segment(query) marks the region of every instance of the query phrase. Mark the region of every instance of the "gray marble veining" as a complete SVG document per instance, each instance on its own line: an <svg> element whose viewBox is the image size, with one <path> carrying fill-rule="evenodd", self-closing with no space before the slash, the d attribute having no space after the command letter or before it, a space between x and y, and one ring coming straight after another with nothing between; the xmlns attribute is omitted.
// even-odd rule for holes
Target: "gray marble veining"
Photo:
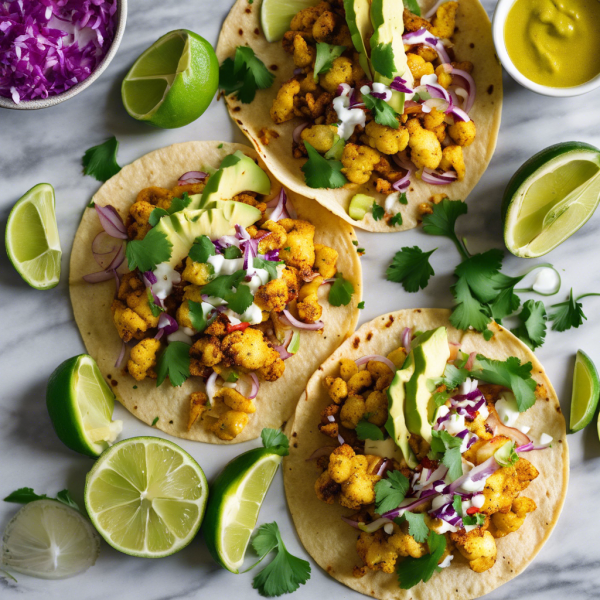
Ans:
<svg viewBox="0 0 600 600"><path fill-rule="evenodd" d="M220 102L215 102L200 120L181 130L157 130L128 118L120 101L120 82L134 59L159 36L174 28L187 27L214 43L230 3L204 0L142 0L131 3L127 30L117 57L95 84L67 103L42 111L0 111L0 226L3 231L11 205L37 182L48 181L56 188L58 221L63 250L63 273L59 287L42 293L25 286L3 253L0 259L2 318L0 353L0 497L23 485L50 494L67 486L81 502L85 475L93 462L66 449L53 433L45 407L46 379L59 362L84 350L72 317L67 288L68 259L73 238L82 210L99 185L92 179L81 175L80 159L85 149L115 134L121 143L119 159L123 165L151 150L184 140L207 139L245 141ZM18 576L18 586L0 579L0 599L28 599L96 600L113 599L176 600L191 598L258 598L251 586L252 574L234 576L214 565L200 536L179 554L157 561L128 557L103 544L99 562L85 574L72 580L49 582ZM461 220L461 233L467 236L470 249L477 251L502 246L499 206L506 181L525 159L550 144L575 139L600 146L599 90L586 96L568 99L545 98L526 91L505 76L505 97L502 126L496 153L486 174L469 198L469 216ZM488 596L490 600L525 598L533 600L591 599L600 596L600 522L596 512L600 481L600 444L594 426L570 437L571 481L565 509L550 540L526 572ZM361 323L387 311L408 307L452 306L449 288L458 257L450 242L415 231L379 236L358 231L359 242L367 251L363 259L366 307L361 316ZM561 334L551 332L539 355L560 396L563 410L568 415L572 369L576 350L581 347L599 364L600 299L590 297L583 302L588 319L580 329ZM577 293L600 291L599 248L600 214L595 216L579 233L545 258L561 269L564 293L573 285ZM384 279L385 269L395 251L406 245L418 245L425 249L440 247L431 260L437 275L424 292L411 295ZM260 515L260 522L277 520L290 550L305 557L287 512L281 478L278 474ZM256 441L237 446L217 447L178 441L203 467L210 481L225 463L240 452L258 445ZM295 594L297 599L332 596L359 599L359 595L333 581L313 563L313 578ZM150 430L117 406L116 418L124 419L126 436L147 435ZM505 270L513 275L523 272L533 263L510 256L505 261ZM18 507L0 501L0 529L4 527ZM485 1L489 13L494 9L492 0Z"/></svg>

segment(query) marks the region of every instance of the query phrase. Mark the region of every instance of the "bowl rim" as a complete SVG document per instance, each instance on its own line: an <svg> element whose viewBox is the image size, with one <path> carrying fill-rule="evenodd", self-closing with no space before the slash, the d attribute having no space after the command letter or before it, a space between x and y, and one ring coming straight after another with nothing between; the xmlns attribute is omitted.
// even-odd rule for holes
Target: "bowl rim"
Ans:
<svg viewBox="0 0 600 600"><path fill-rule="evenodd" d="M497 55L502 65L512 78L524 87L536 93L547 96L556 97L569 97L581 95L600 87L600 73L590 80L577 86L560 88L542 85L532 81L521 73L514 64L507 51L504 36L504 27L509 12L517 0L499 0L495 9L492 20L492 34Z"/></svg>
<svg viewBox="0 0 600 600"><path fill-rule="evenodd" d="M15 104L11 98L0 96L0 108L4 108L16 110L33 110L47 108L61 103L73 97L91 85L106 69L115 56L117 52L123 37L126 25L128 6L128 0L117 0L116 25L115 34L112 42L105 56L95 70L91 73L89 77L67 90L59 94L45 98L21 101L19 104Z"/></svg>

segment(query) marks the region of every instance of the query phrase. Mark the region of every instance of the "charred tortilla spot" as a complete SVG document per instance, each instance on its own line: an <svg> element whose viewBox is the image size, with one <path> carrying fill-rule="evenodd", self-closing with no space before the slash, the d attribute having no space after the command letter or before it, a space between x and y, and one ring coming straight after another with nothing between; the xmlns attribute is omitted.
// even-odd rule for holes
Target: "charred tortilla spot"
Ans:
<svg viewBox="0 0 600 600"><path fill-rule="evenodd" d="M261 34L260 33L260 32L259 28L255 28L254 30L254 34L257 35Z"/></svg>
<svg viewBox="0 0 600 600"><path fill-rule="evenodd" d="M366 337L367 341L370 341L372 338L373 337L373 333L371 332L369 332Z"/></svg>
<svg viewBox="0 0 600 600"><path fill-rule="evenodd" d="M359 347L360 343L360 339L357 337L355 337L353 341L353 348L357 349Z"/></svg>
<svg viewBox="0 0 600 600"><path fill-rule="evenodd" d="M111 380L111 384L114 388L115 387L118 385L118 381L116 380Z"/></svg>
<svg viewBox="0 0 600 600"><path fill-rule="evenodd" d="M241 125L242 123L242 121L238 119L236 119L236 122Z"/></svg>
<svg viewBox="0 0 600 600"><path fill-rule="evenodd" d="M244 32L242 31L244 30L240 28L238 31L238 34L241 36L243 36Z"/></svg>
<svg viewBox="0 0 600 600"><path fill-rule="evenodd" d="M270 66L269 69L274 71L278 70L278 65L274 64Z"/></svg>
<svg viewBox="0 0 600 600"><path fill-rule="evenodd" d="M474 48L475 46L475 44L474 43L470 43L470 48Z"/></svg>
<svg viewBox="0 0 600 600"><path fill-rule="evenodd" d="M252 12L251 7L247 6L249 7L246 7L245 11L248 15L249 14Z"/></svg>
<svg viewBox="0 0 600 600"><path fill-rule="evenodd" d="M487 92L490 96L493 93L494 89L494 85L492 84L487 88Z"/></svg>
<svg viewBox="0 0 600 600"><path fill-rule="evenodd" d="M237 112L241 111L241 107L239 106L237 106L232 109L233 112Z"/></svg>
<svg viewBox="0 0 600 600"><path fill-rule="evenodd" d="M394 317L391 315L390 314L388 322L385 325L386 328L390 328L394 321Z"/></svg>

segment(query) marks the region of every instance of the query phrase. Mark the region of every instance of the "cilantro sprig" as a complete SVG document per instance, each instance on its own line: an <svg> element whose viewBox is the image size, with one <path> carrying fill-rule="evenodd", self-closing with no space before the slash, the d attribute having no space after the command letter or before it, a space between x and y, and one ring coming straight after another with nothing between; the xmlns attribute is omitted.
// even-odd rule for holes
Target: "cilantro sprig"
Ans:
<svg viewBox="0 0 600 600"><path fill-rule="evenodd" d="M397 508L404 499L409 488L409 479L400 472L396 470L388 473L388 478L378 481L375 485L376 512L381 515Z"/></svg>
<svg viewBox="0 0 600 600"><path fill-rule="evenodd" d="M448 468L448 476L452 482L459 478L462 474L462 462L460 448L463 439L453 436L445 430L432 430L432 436L430 457L435 460L441 459L442 463Z"/></svg>
<svg viewBox="0 0 600 600"><path fill-rule="evenodd" d="M343 273L339 272L335 276L335 280L331 286L328 297L328 301L332 306L337 307L342 305L347 306L350 302L355 289L352 283L344 278Z"/></svg>
<svg viewBox="0 0 600 600"><path fill-rule="evenodd" d="M263 445L265 448L281 456L285 456L289 455L289 439L281 430L268 428L264 428L261 433L261 437Z"/></svg>
<svg viewBox="0 0 600 600"><path fill-rule="evenodd" d="M425 582L429 581L438 568L438 564L446 548L446 536L430 531L427 538L429 553L419 558L408 557L398 562L396 569L399 580L399 587L402 589L410 589L422 581Z"/></svg>
<svg viewBox="0 0 600 600"><path fill-rule="evenodd" d="M583 324L583 320L587 318L583 312L582 304L578 301L586 297L600 295L597 293L588 293L574 298L572 289L571 288L567 301L551 305L551 308L556 309L548 316L548 320L553 321L552 329L559 332L565 331L571 328L577 328Z"/></svg>
<svg viewBox="0 0 600 600"><path fill-rule="evenodd" d="M384 207L378 204L377 201L374 201L372 207L372 215L374 220L377 221L381 220L384 216L385 215L385 211Z"/></svg>
<svg viewBox="0 0 600 600"><path fill-rule="evenodd" d="M90 148L85 151L82 159L83 171L85 175L89 175L101 182L105 182L120 171L121 167L118 164L116 159L119 143L114 135L102 144Z"/></svg>
<svg viewBox="0 0 600 600"><path fill-rule="evenodd" d="M45 499L55 500L79 511L80 510L79 506L71 497L68 489L64 489L57 493L56 497L50 497L45 494L38 494L34 492L33 488L23 487L14 491L4 498L5 502L24 504L27 504L34 501Z"/></svg>
<svg viewBox="0 0 600 600"><path fill-rule="evenodd" d="M168 376L172 386L177 387L181 386L190 376L190 357L189 353L190 347L186 342L176 341L171 343L160 353L157 363L157 387L161 385L167 376Z"/></svg>
<svg viewBox="0 0 600 600"><path fill-rule="evenodd" d="M208 236L203 235L196 238L188 254L193 262L202 263L207 263L209 257L216 255L216 250L214 245Z"/></svg>
<svg viewBox="0 0 600 600"><path fill-rule="evenodd" d="M446 198L441 203L432 205L433 213L424 215L423 220L423 231L428 234L446 237L453 241L462 258L466 259L469 255L463 244L459 239L455 232L455 227L458 217L467 213L468 207L463 201L459 200L452 201Z"/></svg>
<svg viewBox="0 0 600 600"><path fill-rule="evenodd" d="M157 229L151 229L142 240L131 240L127 242L126 249L126 254L129 270L132 271L137 268L142 272L154 270L157 265L161 263L169 260L171 256L172 244L168 239L165 233Z"/></svg>
<svg viewBox="0 0 600 600"><path fill-rule="evenodd" d="M431 276L436 274L435 273L429 262L429 258L436 249L424 253L418 246L411 247L403 247L400 251L396 253L391 263L386 272L386 280L401 283L407 292L416 292L420 289L424 289L427 285Z"/></svg>
<svg viewBox="0 0 600 600"><path fill-rule="evenodd" d="M308 186L314 189L321 189L325 188L336 189L342 187L347 183L347 179L341 172L343 166L340 160L329 160L320 155L316 149L308 142L304 141L304 145L308 154L308 159L301 168L305 176L305 181Z"/></svg>
<svg viewBox="0 0 600 600"><path fill-rule="evenodd" d="M512 332L529 346L533 350L543 345L546 334L546 322L547 318L545 306L541 301L528 300L524 303L522 311L519 315L520 323L518 327L512 329Z"/></svg>
<svg viewBox="0 0 600 600"><path fill-rule="evenodd" d="M221 298L227 302L231 310L238 314L243 314L253 301L253 296L248 286L241 283L244 279L246 275L246 271L242 269L230 275L222 275L217 277L202 288L202 293L211 296Z"/></svg>
<svg viewBox="0 0 600 600"><path fill-rule="evenodd" d="M378 441L384 440L384 435L381 430L378 426L368 421L363 418L357 425L355 429L357 436L359 440L363 441L367 439Z"/></svg>
<svg viewBox="0 0 600 600"><path fill-rule="evenodd" d="M270 72L262 61L258 58L250 47L244 46L237 46L234 59L228 58L223 62L219 70L219 85L227 95L237 92L237 98L244 104L251 103L255 98L257 90L270 88L275 78L274 74Z"/></svg>
<svg viewBox="0 0 600 600"><path fill-rule="evenodd" d="M419 543L424 543L427 539L430 531L425 522L425 515L422 513L416 513L406 512L400 517L393 520L398 524L401 524L407 521L409 530L408 533Z"/></svg>
<svg viewBox="0 0 600 600"><path fill-rule="evenodd" d="M363 94L363 101L365 104L366 108L370 110L376 123L395 129L399 129L399 124L396 111L383 99L373 97L369 94Z"/></svg>
<svg viewBox="0 0 600 600"><path fill-rule="evenodd" d="M318 75L329 71L332 67L334 60L341 56L346 49L346 46L341 46L331 45L326 43L318 42L316 46L316 53L314 69L314 77L315 81L318 81Z"/></svg>
<svg viewBox="0 0 600 600"><path fill-rule="evenodd" d="M156 226L162 217L171 215L184 209L190 204L192 199L191 199L186 191L180 198L174 198L171 203L168 209L164 209L159 207L155 208L150 215L148 222L152 227Z"/></svg>
<svg viewBox="0 0 600 600"><path fill-rule="evenodd" d="M253 267L263 269L267 271L271 280L276 279L277 277L277 267L281 265L285 265L285 261L271 261L257 257L253 259Z"/></svg>

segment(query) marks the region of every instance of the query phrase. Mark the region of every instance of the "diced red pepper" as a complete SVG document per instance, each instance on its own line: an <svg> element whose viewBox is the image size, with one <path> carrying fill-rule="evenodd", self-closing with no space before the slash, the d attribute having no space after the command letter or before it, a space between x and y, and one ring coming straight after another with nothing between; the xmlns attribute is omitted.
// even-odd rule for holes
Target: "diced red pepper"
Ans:
<svg viewBox="0 0 600 600"><path fill-rule="evenodd" d="M472 506L466 510L467 515L472 515L477 513L481 511L480 510L478 507Z"/></svg>
<svg viewBox="0 0 600 600"><path fill-rule="evenodd" d="M236 325L227 324L227 333L231 333L235 331L243 331L249 326L249 322L243 322Z"/></svg>

